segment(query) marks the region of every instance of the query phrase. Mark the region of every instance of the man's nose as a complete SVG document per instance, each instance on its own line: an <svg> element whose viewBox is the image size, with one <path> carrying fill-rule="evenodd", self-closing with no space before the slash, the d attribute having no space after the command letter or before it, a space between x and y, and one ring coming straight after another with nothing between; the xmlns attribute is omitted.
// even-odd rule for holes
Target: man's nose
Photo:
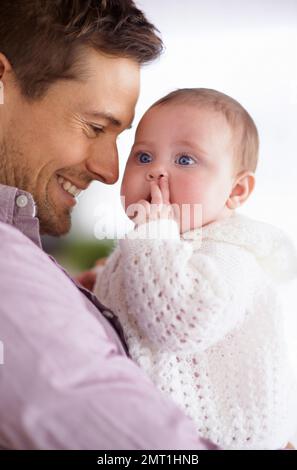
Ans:
<svg viewBox="0 0 297 470"><path fill-rule="evenodd" d="M146 180L149 181L153 181L153 180L157 181L159 180L161 176L168 176L168 175L167 171L161 168L157 168L153 169L152 168L148 170L146 174Z"/></svg>
<svg viewBox="0 0 297 470"><path fill-rule="evenodd" d="M116 183L119 177L119 173L118 152L116 144L105 146L104 148L94 150L93 154L89 157L86 163L87 169L94 175L94 179L96 179L106 184L112 184Z"/></svg>

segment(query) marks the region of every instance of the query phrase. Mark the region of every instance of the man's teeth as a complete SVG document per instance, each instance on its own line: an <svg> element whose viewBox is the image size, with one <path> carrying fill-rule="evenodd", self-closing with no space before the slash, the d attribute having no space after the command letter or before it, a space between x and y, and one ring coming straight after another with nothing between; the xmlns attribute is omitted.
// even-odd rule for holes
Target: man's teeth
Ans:
<svg viewBox="0 0 297 470"><path fill-rule="evenodd" d="M71 182L60 176L58 178L59 185L60 184L64 190L73 196L76 197L81 193L81 189L80 191L75 185L74 186Z"/></svg>

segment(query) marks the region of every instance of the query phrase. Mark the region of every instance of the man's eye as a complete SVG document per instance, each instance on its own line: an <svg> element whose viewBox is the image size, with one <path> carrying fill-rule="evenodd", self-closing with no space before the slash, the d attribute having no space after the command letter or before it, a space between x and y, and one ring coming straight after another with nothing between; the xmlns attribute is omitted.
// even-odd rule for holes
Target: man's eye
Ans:
<svg viewBox="0 0 297 470"><path fill-rule="evenodd" d="M187 166L195 164L196 162L191 156L187 155L181 155L176 159L176 163L177 163L183 166Z"/></svg>
<svg viewBox="0 0 297 470"><path fill-rule="evenodd" d="M137 158L140 163L150 163L152 159L152 158L149 154L142 152L137 155Z"/></svg>
<svg viewBox="0 0 297 470"><path fill-rule="evenodd" d="M95 135L97 136L102 133L104 133L104 128L102 127L90 124L90 128Z"/></svg>

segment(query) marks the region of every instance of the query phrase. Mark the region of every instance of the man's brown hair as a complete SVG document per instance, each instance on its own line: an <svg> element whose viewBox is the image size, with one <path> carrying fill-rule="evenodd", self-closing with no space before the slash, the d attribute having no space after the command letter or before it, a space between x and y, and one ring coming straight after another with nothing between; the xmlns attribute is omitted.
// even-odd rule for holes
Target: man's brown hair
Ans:
<svg viewBox="0 0 297 470"><path fill-rule="evenodd" d="M248 171L255 172L257 166L259 149L259 138L256 126L252 118L242 105L238 101L223 93L212 89L202 88L187 88L176 90L165 96L152 105L152 107L173 102L193 105L211 109L224 115L233 133L233 142L235 153L235 172Z"/></svg>
<svg viewBox="0 0 297 470"><path fill-rule="evenodd" d="M162 42L155 28L131 0L0 0L0 52L4 54L12 65L17 81L24 96L33 99L42 98L51 84L60 79L74 79L79 78L80 64L86 46L108 55L131 58L140 64L147 63L159 56L162 50Z"/></svg>

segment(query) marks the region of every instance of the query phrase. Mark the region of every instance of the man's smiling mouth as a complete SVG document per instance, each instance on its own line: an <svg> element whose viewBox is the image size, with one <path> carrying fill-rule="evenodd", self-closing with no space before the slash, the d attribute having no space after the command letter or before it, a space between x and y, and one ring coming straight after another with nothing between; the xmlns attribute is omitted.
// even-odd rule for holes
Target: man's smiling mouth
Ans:
<svg viewBox="0 0 297 470"><path fill-rule="evenodd" d="M78 188L78 187L68 180L63 177L59 175L58 176L58 182L63 189L68 193L74 197L78 197L78 196L82 191L83 189Z"/></svg>

